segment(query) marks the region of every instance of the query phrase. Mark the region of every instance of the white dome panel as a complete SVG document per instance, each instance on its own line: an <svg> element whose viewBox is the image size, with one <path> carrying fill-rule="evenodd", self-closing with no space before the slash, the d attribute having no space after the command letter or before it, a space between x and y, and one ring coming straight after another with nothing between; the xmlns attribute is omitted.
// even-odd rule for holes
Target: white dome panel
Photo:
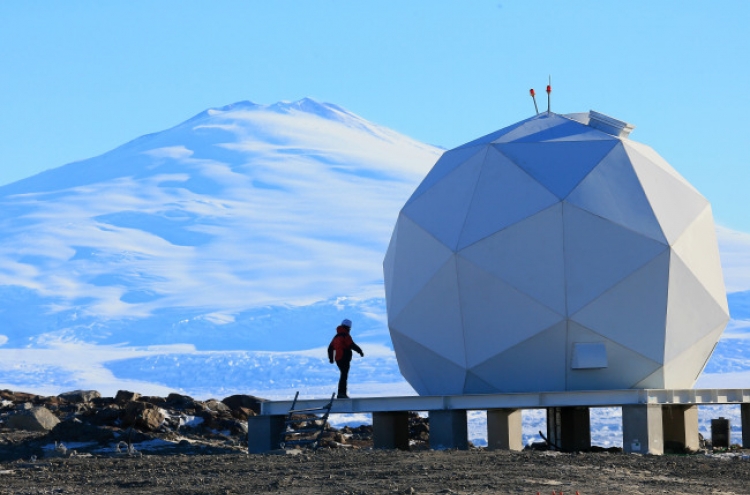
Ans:
<svg viewBox="0 0 750 495"><path fill-rule="evenodd" d="M469 209L480 173L486 151L477 154L459 166L422 194L403 208L402 212L451 249L455 249Z"/></svg>
<svg viewBox="0 0 750 495"><path fill-rule="evenodd" d="M394 241L389 248L387 260L392 266L392 270L385 278L388 314L391 319L396 317L409 302L453 255L452 251L408 218L400 215L393 237ZM392 281L396 279L394 273L398 273L399 284ZM419 249L408 249L408 246L419 246Z"/></svg>
<svg viewBox="0 0 750 495"><path fill-rule="evenodd" d="M669 297L667 315L667 327L665 347L665 363L670 361L700 340L720 325L726 325L729 319L727 314L678 256L672 256L670 262Z"/></svg>
<svg viewBox="0 0 750 495"><path fill-rule="evenodd" d="M612 141L617 139L614 136L610 135L578 122L558 115L556 120L555 118L541 119L537 122L546 124L548 125L541 125L534 131L530 133L531 129L527 126L516 131L508 133L496 141L497 143L516 142L549 142L572 141L582 141L601 140Z"/></svg>
<svg viewBox="0 0 750 495"><path fill-rule="evenodd" d="M543 185L560 199L564 199L597 164L608 154L618 141L596 141L585 141L526 143L510 143L493 145L503 154Z"/></svg>
<svg viewBox="0 0 750 495"><path fill-rule="evenodd" d="M466 349L466 363L468 367L479 364L492 356L498 354L559 322L565 320L563 316L555 313L464 259L459 258L457 263L462 311L464 340Z"/></svg>
<svg viewBox="0 0 750 495"><path fill-rule="evenodd" d="M667 292L669 277L669 250L664 252L597 298L577 313L571 316L571 320L591 329L599 334L644 356L655 362L664 363L665 326L667 317Z"/></svg>
<svg viewBox="0 0 750 495"><path fill-rule="evenodd" d="M627 228L658 241L667 244L657 219L634 171L622 144L618 144L584 180L566 197L566 202Z"/></svg>
<svg viewBox="0 0 750 495"><path fill-rule="evenodd" d="M661 363L657 363L634 351L618 344L574 322L568 324L567 347L569 353L576 343L602 343L606 346L607 362L607 367L598 369L573 369L569 362L566 380L566 390L591 390L607 388L618 389L625 389L630 388L661 367Z"/></svg>
<svg viewBox="0 0 750 495"><path fill-rule="evenodd" d="M566 322L561 322L549 329L470 369L469 372L475 375L495 388L497 392L506 393L535 391L558 391L565 390L566 356L564 351L566 344Z"/></svg>
<svg viewBox="0 0 750 495"><path fill-rule="evenodd" d="M666 245L615 224L571 205L563 204L567 306L569 315L578 312L581 308L668 248Z"/></svg>
<svg viewBox="0 0 750 495"><path fill-rule="evenodd" d="M429 369L429 375L423 377L420 372L420 380L417 384L425 388L420 389L412 383L412 387L421 395L459 395L463 393L466 374L465 368L456 364L433 352L428 348L401 335L399 346L404 350L406 355L410 356L410 360L419 361L428 365L422 369Z"/></svg>
<svg viewBox="0 0 750 495"><path fill-rule="evenodd" d="M683 233L673 246L675 252L721 307L724 312L728 313L726 294L719 253L715 248L717 244L716 233L710 205L707 205L705 209Z"/></svg>
<svg viewBox="0 0 750 495"><path fill-rule="evenodd" d="M446 358L461 366L465 366L464 338L462 330L462 322L455 259L451 258L395 318L389 318L389 326L418 343L424 345L437 354Z"/></svg>
<svg viewBox="0 0 750 495"><path fill-rule="evenodd" d="M725 323L720 324L700 340L696 342L688 348L681 354L664 364L664 383L663 388L692 388L703 370L725 327Z"/></svg>
<svg viewBox="0 0 750 495"><path fill-rule="evenodd" d="M408 200L406 206L414 201L438 182L453 171L462 164L481 152L482 157L486 151L486 147L478 146L473 146L469 147L464 147L452 150L446 151L435 164L422 182Z"/></svg>
<svg viewBox="0 0 750 495"><path fill-rule="evenodd" d="M495 149L491 147L487 153L481 174L465 222L457 248L459 250L559 202L553 194Z"/></svg>
<svg viewBox="0 0 750 495"><path fill-rule="evenodd" d="M638 153L630 150L626 144L625 148L646 195L665 236L670 245L674 243L684 231L708 205L707 201L691 187L683 183L684 179L678 178Z"/></svg>
<svg viewBox="0 0 750 495"><path fill-rule="evenodd" d="M561 315L566 315L565 296L565 270L563 252L563 227L561 202L525 220L503 230L459 252L460 256L470 261Z"/></svg>

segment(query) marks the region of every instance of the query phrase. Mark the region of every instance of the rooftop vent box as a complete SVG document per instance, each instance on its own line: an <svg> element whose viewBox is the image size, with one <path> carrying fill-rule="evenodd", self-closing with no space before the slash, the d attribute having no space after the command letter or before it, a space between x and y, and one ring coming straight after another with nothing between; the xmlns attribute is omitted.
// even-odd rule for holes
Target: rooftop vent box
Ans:
<svg viewBox="0 0 750 495"><path fill-rule="evenodd" d="M628 137L629 135L635 127L633 124L618 120L601 113L591 110L588 115L589 118L588 125L601 131L618 137Z"/></svg>

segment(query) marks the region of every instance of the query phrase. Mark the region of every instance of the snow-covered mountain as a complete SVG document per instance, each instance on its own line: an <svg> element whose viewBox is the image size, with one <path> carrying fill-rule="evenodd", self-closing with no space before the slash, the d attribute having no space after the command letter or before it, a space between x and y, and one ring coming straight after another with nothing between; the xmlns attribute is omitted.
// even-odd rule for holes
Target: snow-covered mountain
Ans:
<svg viewBox="0 0 750 495"><path fill-rule="evenodd" d="M399 374L386 325L381 264L398 210L443 151L369 122L337 106L305 99L265 106L244 102L206 111L171 129L141 137L101 156L75 162L0 188L0 387L51 394L78 388L93 388L112 396L119 388L151 393L178 391L198 397L251 393L268 397L288 397L298 390L305 396L328 396L335 387L338 371L327 363L325 348L337 323L344 317L354 319L353 336L367 353L351 370L352 395L397 395L414 393ZM750 388L750 235L718 229L733 319L698 385L711 386L714 380ZM609 432L613 414L605 411L597 421ZM532 425L527 440L540 429Z"/></svg>
<svg viewBox="0 0 750 495"><path fill-rule="evenodd" d="M384 374L397 376L384 316L381 261L399 208L442 151L371 123L334 105L305 100L264 105L243 102L206 111L171 129L142 137L101 156L57 168L0 188L0 341L8 359L0 359L0 384L15 389L56 391L72 387L97 387L107 392L126 386L140 389L157 387L218 395L224 389L262 391L274 385L272 367L261 358L216 357L213 351L300 352L327 345L337 323L345 316L355 320L355 338L371 346L373 364L379 354L393 362ZM180 363L156 374L141 368L158 369L167 355ZM200 371L184 372L190 360ZM212 363L194 364L200 355Z"/></svg>

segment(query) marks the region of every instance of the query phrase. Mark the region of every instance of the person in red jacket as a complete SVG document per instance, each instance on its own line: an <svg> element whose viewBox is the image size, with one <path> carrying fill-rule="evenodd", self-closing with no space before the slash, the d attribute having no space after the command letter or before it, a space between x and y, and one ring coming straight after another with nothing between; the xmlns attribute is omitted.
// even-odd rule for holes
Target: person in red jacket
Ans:
<svg viewBox="0 0 750 495"><path fill-rule="evenodd" d="M340 373L337 398L341 399L345 399L349 398L347 394L347 386L348 374L353 354L352 351L356 351L360 356L364 357L364 353L359 346L355 344L349 333L351 329L352 323L350 319L344 319L341 324L336 328L336 334L329 345L328 350L329 363L335 362L339 369Z"/></svg>

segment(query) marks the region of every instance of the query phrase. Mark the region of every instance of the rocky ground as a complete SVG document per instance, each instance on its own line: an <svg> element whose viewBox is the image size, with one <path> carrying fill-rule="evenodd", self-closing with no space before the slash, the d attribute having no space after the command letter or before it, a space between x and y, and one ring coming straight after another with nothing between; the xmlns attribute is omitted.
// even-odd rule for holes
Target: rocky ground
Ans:
<svg viewBox="0 0 750 495"><path fill-rule="evenodd" d="M71 493L194 494L270 493L351 494L473 494L477 493L566 494L642 493L647 494L750 494L750 457L740 450L718 453L706 451L689 455L641 456L614 452L562 453L537 449L514 453L473 449L466 451L432 451L428 447L429 424L414 414L411 421L412 450L408 452L372 450L371 426L338 430L328 427L317 450L287 450L265 455L246 454L246 417L257 413L261 399L249 396L233 396L220 400L199 401L176 394L165 397L141 397L131 392L120 391L115 398L104 398L91 391L76 391L53 398L0 390L0 493L43 494Z"/></svg>

